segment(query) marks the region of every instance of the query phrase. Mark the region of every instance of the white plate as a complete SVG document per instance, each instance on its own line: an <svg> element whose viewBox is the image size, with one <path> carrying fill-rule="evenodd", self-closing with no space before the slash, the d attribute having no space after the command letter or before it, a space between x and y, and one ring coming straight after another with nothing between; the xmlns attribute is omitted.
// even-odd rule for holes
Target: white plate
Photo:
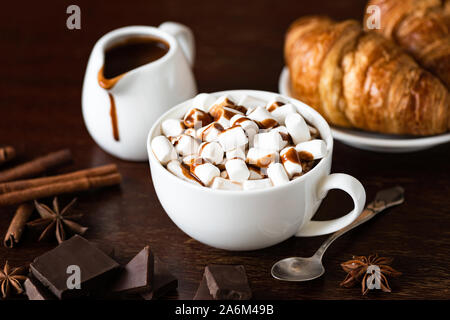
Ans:
<svg viewBox="0 0 450 320"><path fill-rule="evenodd" d="M443 143L450 142L450 132L443 134L434 136L422 137L418 138L414 137L394 135L388 135L363 131L355 129L338 128L330 125L332 133L334 138L348 145L361 149L373 151L393 153L398 153L409 152L427 149ZM291 93L291 88L288 69L284 66L279 79L279 92L283 95L294 97Z"/></svg>

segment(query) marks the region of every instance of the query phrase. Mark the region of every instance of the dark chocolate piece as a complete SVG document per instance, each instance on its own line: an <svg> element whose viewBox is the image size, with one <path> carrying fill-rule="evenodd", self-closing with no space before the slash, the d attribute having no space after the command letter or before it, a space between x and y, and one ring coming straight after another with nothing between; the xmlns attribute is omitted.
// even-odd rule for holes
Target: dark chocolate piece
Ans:
<svg viewBox="0 0 450 320"><path fill-rule="evenodd" d="M248 282L244 266L240 265L210 265L205 268L204 275L206 279L210 294L212 295L215 300L249 300L252 295Z"/></svg>
<svg viewBox="0 0 450 320"><path fill-rule="evenodd" d="M70 298L88 295L102 289L106 283L118 270L120 266L103 252L81 236L75 235L74 237L61 243L59 246L36 258L30 266L33 275L56 296L60 299ZM79 267L80 271L80 289L69 289L67 283L69 278L75 274L67 271L69 266Z"/></svg>
<svg viewBox="0 0 450 320"><path fill-rule="evenodd" d="M118 277L114 282L111 288L112 292L131 293L137 293L150 291L152 288L154 269L154 258L150 248L147 246L137 254L123 269Z"/></svg>
<svg viewBox="0 0 450 320"><path fill-rule="evenodd" d="M30 274L26 280L25 279L24 286L25 292L28 297L29 300L56 300L57 298L50 291L31 275Z"/></svg>
<svg viewBox="0 0 450 320"><path fill-rule="evenodd" d="M210 294L209 289L207 285L207 281L205 275L204 274L201 282L193 299L194 300L214 300L212 295Z"/></svg>
<svg viewBox="0 0 450 320"><path fill-rule="evenodd" d="M146 300L150 300L157 299L163 296L167 293L174 290L178 287L178 281L169 271L164 263L157 257L155 257L154 272L154 276L152 290L141 294L142 297Z"/></svg>

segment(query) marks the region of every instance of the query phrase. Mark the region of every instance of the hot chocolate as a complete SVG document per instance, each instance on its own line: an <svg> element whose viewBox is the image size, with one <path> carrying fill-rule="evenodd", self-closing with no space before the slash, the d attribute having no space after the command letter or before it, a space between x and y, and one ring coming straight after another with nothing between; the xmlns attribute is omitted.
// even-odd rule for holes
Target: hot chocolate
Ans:
<svg viewBox="0 0 450 320"><path fill-rule="evenodd" d="M236 104L231 97L223 96L216 100L206 99L204 93L194 99L191 107L182 119L168 119L161 123L162 135L154 138L152 142L152 149L158 159L170 172L184 180L192 183L217 189L240 190L255 190L287 183L311 170L317 161L325 156L327 150L325 142L320 138L317 130L306 123L295 107L280 97L279 101L264 101L247 96Z"/></svg>

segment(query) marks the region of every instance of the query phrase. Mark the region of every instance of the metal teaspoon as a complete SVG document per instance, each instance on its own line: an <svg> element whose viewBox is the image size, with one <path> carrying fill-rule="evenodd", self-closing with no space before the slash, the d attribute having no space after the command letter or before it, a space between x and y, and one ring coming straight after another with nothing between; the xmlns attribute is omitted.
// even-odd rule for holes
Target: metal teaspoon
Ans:
<svg viewBox="0 0 450 320"><path fill-rule="evenodd" d="M287 258L279 261L272 266L271 273L274 278L287 281L307 281L315 279L324 274L325 270L322 262L322 258L326 250L334 241L347 232L369 220L385 209L400 204L404 202L404 189L399 186L393 188L382 190L377 193L374 201L369 204L355 221L349 225L333 233L320 247L313 256L308 258L296 257Z"/></svg>

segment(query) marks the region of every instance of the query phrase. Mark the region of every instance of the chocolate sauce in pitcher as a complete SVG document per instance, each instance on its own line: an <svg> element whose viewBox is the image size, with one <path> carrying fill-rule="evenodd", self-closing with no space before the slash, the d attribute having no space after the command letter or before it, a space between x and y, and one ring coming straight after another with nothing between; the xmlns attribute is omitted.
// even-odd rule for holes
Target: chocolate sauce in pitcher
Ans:
<svg viewBox="0 0 450 320"><path fill-rule="evenodd" d="M110 113L112 125L113 136L116 141L120 140L116 107L114 96L109 90L113 88L120 79L128 72L139 67L159 59L165 55L169 50L169 45L163 40L147 36L135 36L116 43L105 50L104 64L98 72L98 82L101 87L108 91L110 102Z"/></svg>

